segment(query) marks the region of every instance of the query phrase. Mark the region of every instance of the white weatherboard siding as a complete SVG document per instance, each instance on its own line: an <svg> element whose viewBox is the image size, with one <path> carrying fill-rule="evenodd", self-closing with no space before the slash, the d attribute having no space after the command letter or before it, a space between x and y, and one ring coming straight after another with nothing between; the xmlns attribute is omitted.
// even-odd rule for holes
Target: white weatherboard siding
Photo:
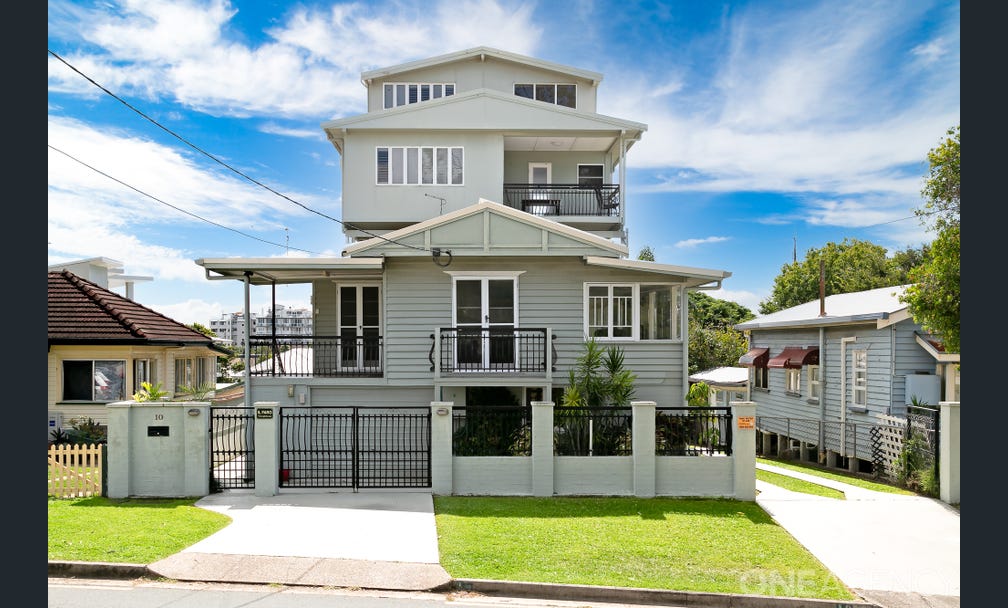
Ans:
<svg viewBox="0 0 1008 608"><path fill-rule="evenodd" d="M841 386L845 386L848 430L848 451L856 443L857 457L871 461L871 426L879 421L879 416L902 412L905 396L905 377L916 372L935 373L935 361L915 342L914 333L921 328L911 321L906 320L878 329L874 323L827 328L824 333L824 347L820 353L820 367L824 385L821 405L807 402L806 368L802 368L802 397L785 394L785 370L769 369L769 391L752 389L752 400L757 403L757 414L762 417L777 417L797 419L824 419L827 423L824 428L829 436L825 445L832 450L839 444L839 423L843 417L841 409ZM786 346L809 346L818 344L818 329L803 329L751 330L751 344L755 347L769 347L771 359ZM868 359L866 408L862 411L854 407L852 364L855 350L866 350ZM789 429L784 421L764 420L762 429L790 436L795 439L817 443L818 426L793 420ZM846 343L846 363L841 361L841 340L845 338L855 338ZM847 378L842 382L841 373Z"/></svg>
<svg viewBox="0 0 1008 608"><path fill-rule="evenodd" d="M523 327L549 327L557 337L554 342L558 355L554 384L565 385L568 371L582 351L584 339L583 308L583 284L587 281L634 281L659 282L661 277L651 274L588 267L576 258L496 258L479 260L458 258L447 268L439 268L427 258L396 258L387 260L384 340L387 365L385 377L388 385L414 385L434 382L428 355L432 341L429 336L438 327L450 327L452 320L452 279L446 271L523 271L518 278L518 326ZM627 367L637 374L638 398L657 401L660 405L680 405L682 392L682 345L680 341L613 343L623 347ZM473 380L481 384L490 384L493 380L483 376Z"/></svg>

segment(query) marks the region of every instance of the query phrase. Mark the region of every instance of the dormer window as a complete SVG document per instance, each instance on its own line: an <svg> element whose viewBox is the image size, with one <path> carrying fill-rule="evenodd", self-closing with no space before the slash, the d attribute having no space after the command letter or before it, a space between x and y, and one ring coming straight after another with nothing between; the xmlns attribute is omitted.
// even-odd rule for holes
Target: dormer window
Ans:
<svg viewBox="0 0 1008 608"><path fill-rule="evenodd" d="M454 83L384 83L383 88L383 108L388 109L400 106L454 95L455 89Z"/></svg>
<svg viewBox="0 0 1008 608"><path fill-rule="evenodd" d="M576 108L576 84L546 83L521 83L514 85L514 93L518 96L572 108Z"/></svg>

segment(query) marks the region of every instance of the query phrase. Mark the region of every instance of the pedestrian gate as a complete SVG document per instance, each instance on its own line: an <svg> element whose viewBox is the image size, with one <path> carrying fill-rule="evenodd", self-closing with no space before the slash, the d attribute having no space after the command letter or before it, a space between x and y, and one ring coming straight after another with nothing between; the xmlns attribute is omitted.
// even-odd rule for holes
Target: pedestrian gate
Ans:
<svg viewBox="0 0 1008 608"><path fill-rule="evenodd" d="M344 407L280 408L280 432L281 458L279 485L283 488L351 488L355 491L361 488L431 488L431 413L429 407L384 407L348 406Z"/></svg>
<svg viewBox="0 0 1008 608"><path fill-rule="evenodd" d="M210 482L212 491L240 488L254 488L255 479L254 428L254 408L244 407L210 407L210 449L211 461Z"/></svg>

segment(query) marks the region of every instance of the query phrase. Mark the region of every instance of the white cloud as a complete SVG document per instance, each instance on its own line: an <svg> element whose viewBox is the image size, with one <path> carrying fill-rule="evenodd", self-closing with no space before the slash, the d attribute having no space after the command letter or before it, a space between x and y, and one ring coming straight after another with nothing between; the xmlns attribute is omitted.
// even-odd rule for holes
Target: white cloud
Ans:
<svg viewBox="0 0 1008 608"><path fill-rule="evenodd" d="M274 122L268 122L260 125L259 130L264 133L279 135L298 138L325 140L325 136L321 128L313 129L301 129L282 126Z"/></svg>
<svg viewBox="0 0 1008 608"><path fill-rule="evenodd" d="M674 244L674 247L679 248L692 248L703 244L723 242L724 241L730 240L731 237L712 236L698 239L688 239L679 241Z"/></svg>
<svg viewBox="0 0 1008 608"><path fill-rule="evenodd" d="M931 65L945 55L947 51L945 42L941 37L924 44L919 45L911 49L911 53L921 59L923 65Z"/></svg>
<svg viewBox="0 0 1008 608"><path fill-rule="evenodd" d="M135 272L161 277L205 282L201 269L193 264L194 252L158 244L166 239L156 237L159 230L183 231L210 225L169 205L257 238L277 242L274 235L282 232L285 218L307 216L307 212L275 195L236 177L202 168L193 159L174 150L117 130L101 129L70 119L49 117L48 136L50 145L150 196L144 195L85 166L50 148L48 152L48 239L50 253L73 259L102 256L128 262ZM323 208L328 202L295 192L291 197L312 208ZM149 232L156 241L144 239L142 235ZM151 195L168 204L155 202Z"/></svg>
<svg viewBox="0 0 1008 608"><path fill-rule="evenodd" d="M264 23L261 30L269 39L256 45L229 37L230 23L237 11L229 2L144 1L128 0L87 10L50 3L49 27L85 44L63 58L102 85L119 94L138 95L151 100L165 97L210 114L235 116L268 115L288 117L314 117L364 112L364 98L360 72L388 65L485 44L524 54L533 52L543 32L533 16L534 4L505 5L489 0L455 1L409 7L401 3L363 3L335 4L328 8L296 8L281 21ZM94 97L102 93L55 58L49 58L49 89Z"/></svg>
<svg viewBox="0 0 1008 608"><path fill-rule="evenodd" d="M723 300L737 303L747 308L757 315L759 314L759 303L766 298L768 294L762 295L748 291L743 290L737 291L725 289L720 289L703 292L712 297Z"/></svg>

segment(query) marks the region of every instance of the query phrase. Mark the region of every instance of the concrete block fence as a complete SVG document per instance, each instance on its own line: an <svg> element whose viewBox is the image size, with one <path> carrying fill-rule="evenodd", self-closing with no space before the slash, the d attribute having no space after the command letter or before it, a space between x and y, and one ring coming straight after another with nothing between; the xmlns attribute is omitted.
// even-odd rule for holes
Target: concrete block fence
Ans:
<svg viewBox="0 0 1008 608"><path fill-rule="evenodd" d="M632 454L627 456L554 456L554 402L545 401L532 402L531 456L453 456L452 402L431 402L430 454L431 492L436 494L477 495L552 496L558 495L723 497L755 501L755 403L732 402L732 455L662 456L655 455L655 401L632 402ZM210 447L208 403L149 403L121 402L109 405L109 496L114 497L141 496L201 496L209 494ZM254 495L267 497L279 494L280 442L279 404L275 402L256 402Z"/></svg>

